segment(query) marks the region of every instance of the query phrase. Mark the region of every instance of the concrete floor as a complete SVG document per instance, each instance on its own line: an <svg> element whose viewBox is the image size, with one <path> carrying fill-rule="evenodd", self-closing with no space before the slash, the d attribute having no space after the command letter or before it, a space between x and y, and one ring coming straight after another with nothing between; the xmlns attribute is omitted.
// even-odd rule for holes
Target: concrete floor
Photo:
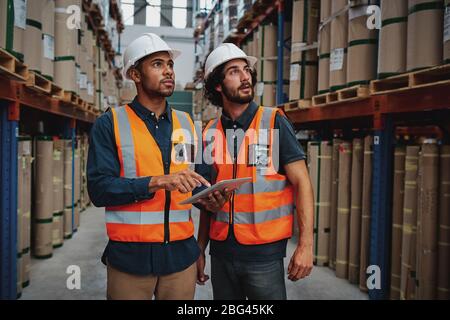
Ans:
<svg viewBox="0 0 450 320"><path fill-rule="evenodd" d="M30 279L30 286L24 289L21 300L35 299L39 300L46 299L59 299L70 300L83 299L88 300L105 299L106 285L106 267L100 262L100 258L107 241L104 224L104 209L91 207L81 214L81 226L73 238L64 242L64 246L55 250L52 258L47 260L32 259L32 265ZM367 294L361 292L358 287L350 284L345 280L336 278L332 270L325 267L315 267L311 275L307 278L295 283L286 280L288 300L311 300L334 299L362 300L367 298ZM80 266L81 275L81 289L67 290L66 282L70 275L66 271L70 265ZM204 286L197 286L195 299L205 300L212 299L211 280ZM290 258L295 248L295 241L289 241L288 248L288 256L284 260L286 269ZM193 216L197 226L199 214L195 208ZM207 259L206 273L210 275L209 257Z"/></svg>

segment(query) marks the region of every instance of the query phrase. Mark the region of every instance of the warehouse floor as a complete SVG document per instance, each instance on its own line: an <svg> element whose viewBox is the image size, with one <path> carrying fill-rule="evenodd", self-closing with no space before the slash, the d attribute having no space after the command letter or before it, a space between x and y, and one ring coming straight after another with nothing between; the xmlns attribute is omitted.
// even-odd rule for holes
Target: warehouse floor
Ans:
<svg viewBox="0 0 450 320"><path fill-rule="evenodd" d="M48 260L39 260L33 259L30 278L30 286L24 289L21 299L64 299L68 300L77 299L105 299L106 285L106 267L99 261L107 240L104 229L104 209L91 207L81 214L81 227L71 240L65 241L64 246L56 250L52 258ZM288 300L353 299L367 299L367 295L359 290L357 286L351 285L345 280L336 278L333 271L324 267L315 267L311 276L304 280L294 283L286 280ZM70 265L79 266L81 271L81 289L67 290L66 282L70 274L65 272ZM212 299L211 280L206 286L197 286L195 299ZM295 248L295 241L290 241L288 247L288 256L285 260L286 269L291 255ZM198 224L199 211L195 209L193 215L194 219ZM209 258L206 273L210 275L209 268Z"/></svg>

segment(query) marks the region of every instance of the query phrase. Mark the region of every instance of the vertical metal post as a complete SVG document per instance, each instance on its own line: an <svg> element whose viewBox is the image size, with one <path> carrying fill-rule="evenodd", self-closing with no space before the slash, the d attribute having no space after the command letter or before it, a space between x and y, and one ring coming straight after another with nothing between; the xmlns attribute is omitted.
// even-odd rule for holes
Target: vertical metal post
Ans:
<svg viewBox="0 0 450 320"><path fill-rule="evenodd" d="M10 102L0 101L0 201L0 299L17 299L17 220L18 164L17 156L18 150L18 115L19 106L18 102Z"/></svg>
<svg viewBox="0 0 450 320"><path fill-rule="evenodd" d="M373 288L369 288L369 298L373 300L389 299L390 279L391 224L392 224L391 204L392 200L392 185L393 179L392 172L394 131L394 127L391 115L379 115L375 117L375 126L373 152L372 191L371 233L370 240L370 265L379 267L380 275L380 287ZM373 276L373 272L368 275ZM373 282L369 281L369 284Z"/></svg>
<svg viewBox="0 0 450 320"><path fill-rule="evenodd" d="M284 61L283 57L284 45L284 1L277 1L278 12L277 47L277 80L276 97L276 101L277 105L284 103L283 90L283 65Z"/></svg>

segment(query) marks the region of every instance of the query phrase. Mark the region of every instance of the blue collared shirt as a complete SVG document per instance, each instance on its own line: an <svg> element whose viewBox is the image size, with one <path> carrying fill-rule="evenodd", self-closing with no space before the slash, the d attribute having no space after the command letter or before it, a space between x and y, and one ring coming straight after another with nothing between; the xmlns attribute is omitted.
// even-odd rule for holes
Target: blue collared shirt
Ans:
<svg viewBox="0 0 450 320"><path fill-rule="evenodd" d="M95 206L100 207L123 205L154 198L154 193L149 193L148 186L152 177L141 177L133 179L120 177L120 164L117 151L113 123L112 114L110 110L97 119L91 130L87 169L88 190L91 200ZM200 252L196 239L192 237L187 240L170 242L166 244L148 243L121 242L109 240L101 260L124 272L141 275L146 275L150 274L161 275L182 271L196 261ZM149 131L159 146L163 159L165 175L169 173L171 157L172 115L170 106L166 103L166 111L157 119L153 113L138 102L136 97L129 106L145 123Z"/></svg>

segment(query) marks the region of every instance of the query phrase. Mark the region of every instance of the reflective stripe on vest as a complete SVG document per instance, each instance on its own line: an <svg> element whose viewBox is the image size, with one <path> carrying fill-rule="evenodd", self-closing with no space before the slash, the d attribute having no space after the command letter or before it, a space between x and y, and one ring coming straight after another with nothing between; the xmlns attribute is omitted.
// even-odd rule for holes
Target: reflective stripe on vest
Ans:
<svg viewBox="0 0 450 320"><path fill-rule="evenodd" d="M106 211L106 223L115 223L126 224L139 225L164 224L164 211L154 212L142 212ZM171 210L169 216L169 222L189 222L190 218L190 210Z"/></svg>
<svg viewBox="0 0 450 320"><path fill-rule="evenodd" d="M132 136L131 126L126 112L125 107L119 107L115 109L118 120L119 132L122 150L130 149L130 152L122 152L123 160L124 178L136 178L136 163L135 158L131 156L135 154L134 142Z"/></svg>

